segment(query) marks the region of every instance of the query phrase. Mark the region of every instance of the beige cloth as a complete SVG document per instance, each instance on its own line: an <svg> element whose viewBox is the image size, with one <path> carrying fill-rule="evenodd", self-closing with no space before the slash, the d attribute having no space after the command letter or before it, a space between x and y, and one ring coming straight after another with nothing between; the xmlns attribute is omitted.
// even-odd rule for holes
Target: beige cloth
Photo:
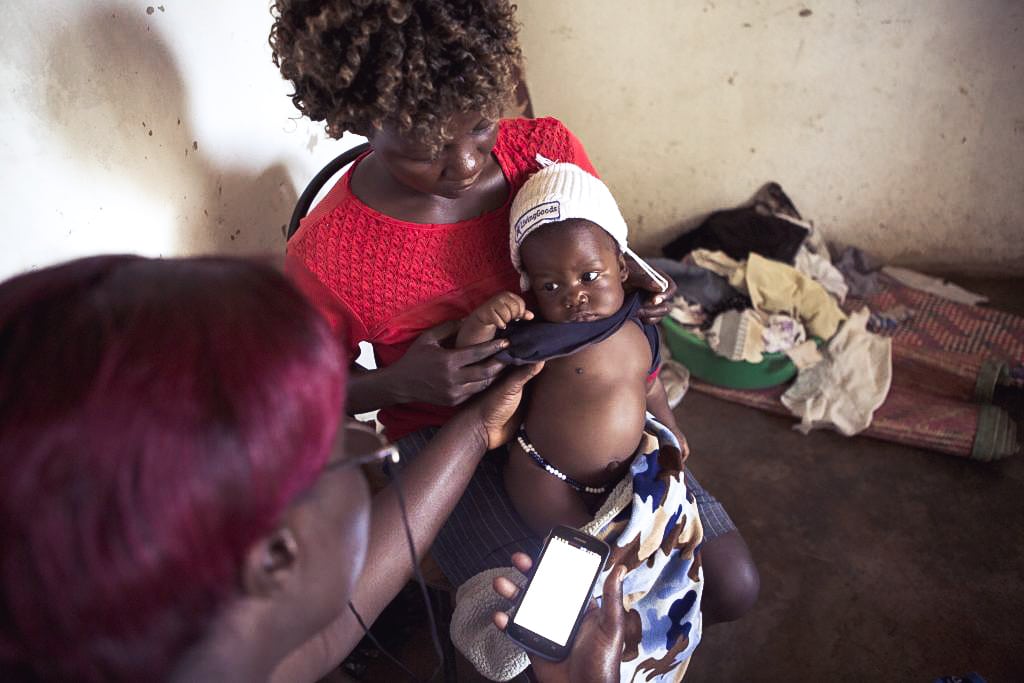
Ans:
<svg viewBox="0 0 1024 683"><path fill-rule="evenodd" d="M745 289L755 309L771 313L783 313L799 318L809 334L826 340L832 338L840 323L847 318L836 302L822 286L794 268L783 263L767 259L752 252L744 267L738 268L730 277L730 283L735 287Z"/></svg>
<svg viewBox="0 0 1024 683"><path fill-rule="evenodd" d="M795 415L802 419L796 428L804 433L814 428L830 426L848 437L857 434L870 426L874 411L884 402L890 387L892 374L891 339L870 333L865 329L870 314L866 307L854 313L828 344L824 361L801 371L795 383L781 397L782 402Z"/></svg>
<svg viewBox="0 0 1024 683"><path fill-rule="evenodd" d="M700 267L715 273L725 278L729 278L742 266L742 262L736 261L721 251L712 251L704 249L699 249L691 252L690 256L695 264Z"/></svg>
<svg viewBox="0 0 1024 683"><path fill-rule="evenodd" d="M808 340L786 351L786 354L794 364L799 371L822 362L824 358L818 349L816 342L813 340Z"/></svg>
<svg viewBox="0 0 1024 683"><path fill-rule="evenodd" d="M732 286L748 295L755 309L768 313L783 313L799 319L803 324L808 334L827 340L834 335L839 324L847 318L836 302L824 287L795 268L784 263L768 259L751 251L747 262L738 262L721 251L696 250L691 253L695 264L727 278Z"/></svg>
<svg viewBox="0 0 1024 683"><path fill-rule="evenodd" d="M700 304L687 301L683 296L677 295L670 303L669 316L678 323L687 327L696 327L704 324L706 320L706 316Z"/></svg>

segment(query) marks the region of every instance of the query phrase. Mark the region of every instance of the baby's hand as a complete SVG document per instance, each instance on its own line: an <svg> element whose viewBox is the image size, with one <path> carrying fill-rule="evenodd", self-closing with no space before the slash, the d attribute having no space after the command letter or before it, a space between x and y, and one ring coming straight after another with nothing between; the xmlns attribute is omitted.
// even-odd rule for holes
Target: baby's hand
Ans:
<svg viewBox="0 0 1024 683"><path fill-rule="evenodd" d="M525 301L519 296L511 292L503 292L496 295L476 309L471 316L478 324L485 326L493 326L499 329L505 329L510 322L520 319L533 320L533 313L527 310Z"/></svg>
<svg viewBox="0 0 1024 683"><path fill-rule="evenodd" d="M519 296L510 292L504 292L495 296L474 310L463 322L456 339L456 347L460 348L494 339L498 329L505 329L512 320L521 319L531 320L534 316L532 312L528 311L524 300Z"/></svg>

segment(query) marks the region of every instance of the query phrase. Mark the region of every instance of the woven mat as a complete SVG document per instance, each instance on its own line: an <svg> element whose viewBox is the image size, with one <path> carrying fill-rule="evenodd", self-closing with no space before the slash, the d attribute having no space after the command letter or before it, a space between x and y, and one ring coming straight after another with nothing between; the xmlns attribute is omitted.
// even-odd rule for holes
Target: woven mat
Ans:
<svg viewBox="0 0 1024 683"><path fill-rule="evenodd" d="M945 453L986 460L1004 456L1017 450L1016 427L1003 410L983 403L991 398L997 374L997 360L1018 367L1024 362L1024 318L987 308L959 304L906 286L882 276L880 290L865 300L848 299L845 308L853 311L865 305L877 313L901 306L915 310L914 316L889 333L893 340L893 383L889 394L863 435ZM691 385L698 391L781 415L790 415L779 399L788 386L757 391L726 389L694 379Z"/></svg>
<svg viewBox="0 0 1024 683"><path fill-rule="evenodd" d="M911 319L897 327L892 335L894 342L936 351L946 351L978 357L982 360L993 359L1017 364L1024 363L1024 318L982 306L971 306L957 303L901 284L890 278L879 275L880 290L864 300L849 298L844 308L850 312L866 305L874 312L883 312L901 305L916 312Z"/></svg>

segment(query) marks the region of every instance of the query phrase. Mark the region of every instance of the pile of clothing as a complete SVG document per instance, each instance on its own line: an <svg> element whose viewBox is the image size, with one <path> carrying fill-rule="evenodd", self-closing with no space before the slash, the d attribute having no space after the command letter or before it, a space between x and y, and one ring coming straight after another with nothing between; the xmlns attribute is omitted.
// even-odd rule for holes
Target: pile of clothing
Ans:
<svg viewBox="0 0 1024 683"><path fill-rule="evenodd" d="M706 341L715 353L731 360L760 363L766 353L786 352L798 369L797 380L781 400L801 420L799 428L804 431L828 425L850 436L868 428L874 411L883 403L889 389L892 371L891 340L868 331L869 311L861 310L848 317L841 307L849 290L842 273L831 263L824 241L811 223L804 221L779 185L770 182L757 193L752 206L714 213L695 230L688 232L664 247L667 258L654 262L675 279L678 289L670 317Z"/></svg>
<svg viewBox="0 0 1024 683"><path fill-rule="evenodd" d="M966 431L966 437L933 444L924 437L936 433L935 425L918 418L920 435L907 435L905 413L893 418L901 428L871 428L875 414L886 402L894 383L894 352L898 378L907 386L898 390L894 407L906 403L908 386L921 387L920 375L928 375L929 400L990 400L995 382L1018 383L1022 358L986 359L971 364L959 355L962 338L950 348L920 349L933 341L935 335L919 334L928 326L948 322L945 318L995 314L975 306L986 299L952 284L904 268L884 267L856 248L848 247L833 261L821 232L801 215L777 183L767 183L747 206L713 213L698 227L664 246L665 258L650 261L675 279L678 289L670 314L673 320L704 340L715 353L730 360L759 363L766 353L786 353L797 367L797 379L786 388L758 392L726 389L694 381L694 388L751 405L785 410L800 418L800 431L827 426L847 435L862 433L984 459L1001 457L1017 450L1015 425L1000 408L973 405L964 412L958 405L956 426L944 425L939 433ZM1018 356L1024 347L1024 319L1005 336L1012 342L1002 350ZM991 338L976 342L991 350Z"/></svg>

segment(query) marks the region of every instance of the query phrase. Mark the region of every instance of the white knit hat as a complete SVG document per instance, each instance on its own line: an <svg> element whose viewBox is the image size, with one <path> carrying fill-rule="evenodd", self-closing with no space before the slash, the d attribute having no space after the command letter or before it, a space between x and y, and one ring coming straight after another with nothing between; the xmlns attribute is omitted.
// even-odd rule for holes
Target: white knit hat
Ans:
<svg viewBox="0 0 1024 683"><path fill-rule="evenodd" d="M668 282L629 248L627 243L628 227L610 191L602 181L573 163L556 163L538 154L536 159L542 168L527 180L515 196L511 206L509 244L513 265L521 275L521 288L525 291L529 287L527 275L523 271L520 249L521 244L532 232L546 223L584 218L600 227L615 239L621 251L635 260L648 275L666 292Z"/></svg>

